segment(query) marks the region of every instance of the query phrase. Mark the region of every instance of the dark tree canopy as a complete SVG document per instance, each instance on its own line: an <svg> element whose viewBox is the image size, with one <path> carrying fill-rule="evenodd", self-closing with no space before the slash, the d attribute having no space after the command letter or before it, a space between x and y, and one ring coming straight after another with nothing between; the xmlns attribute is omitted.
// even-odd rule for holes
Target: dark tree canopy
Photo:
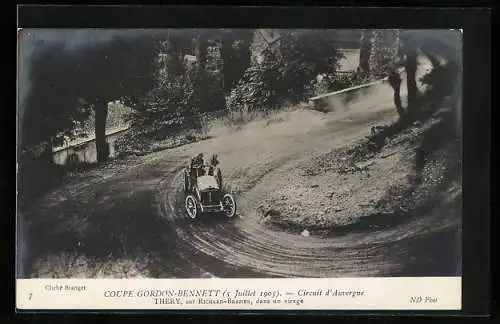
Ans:
<svg viewBox="0 0 500 324"><path fill-rule="evenodd" d="M70 134L76 123L89 115L91 109L95 111L96 128L96 144L100 161L106 158L105 128L108 101L120 99L132 107L152 86L157 53L155 49L163 35L156 33L145 33L134 31L113 32L91 30L87 31L62 34L54 41L38 43L38 49L30 58L30 66L29 81L31 86L25 104L26 113L23 119L24 144L29 145L41 140L51 139L55 145L61 141L61 133Z"/></svg>
<svg viewBox="0 0 500 324"><path fill-rule="evenodd" d="M73 73L76 77L77 93L91 104L106 102L117 99L121 99L132 105L152 87L155 72L154 63L157 53L154 49L160 45L155 42L154 38L148 39L133 40L125 37L116 37L107 44L86 49L76 56Z"/></svg>
<svg viewBox="0 0 500 324"><path fill-rule="evenodd" d="M430 85L434 95L438 97L447 96L453 93L459 77L462 63L462 37L460 32L456 30L408 30L401 33L402 47L402 51L405 55L405 66L407 74L408 94L408 110L413 115L417 113L417 99L418 92L416 84L417 57L419 53L424 54L431 61L433 68L431 72L423 78L423 82Z"/></svg>
<svg viewBox="0 0 500 324"><path fill-rule="evenodd" d="M68 56L61 55L64 47L61 43L45 47L42 44L36 56L31 59L29 75L29 91L26 95L24 103L25 107L23 117L21 121L21 147L27 147L39 144L45 141L50 141L55 145L62 144L64 137L72 135L72 131L78 122L85 119L89 114L82 100L78 95L76 87L70 86L75 80L70 72L73 68L73 63Z"/></svg>

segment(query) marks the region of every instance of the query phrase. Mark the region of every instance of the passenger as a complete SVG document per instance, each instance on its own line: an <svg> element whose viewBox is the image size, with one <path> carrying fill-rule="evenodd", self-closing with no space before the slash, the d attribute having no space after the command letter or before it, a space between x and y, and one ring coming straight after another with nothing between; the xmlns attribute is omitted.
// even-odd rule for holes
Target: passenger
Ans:
<svg viewBox="0 0 500 324"><path fill-rule="evenodd" d="M213 154L210 161L211 165L215 167L216 166L219 164L218 156L217 154Z"/></svg>
<svg viewBox="0 0 500 324"><path fill-rule="evenodd" d="M217 154L213 154L210 160L209 170L209 174L213 176L218 177L217 167L219 164L218 156ZM217 180L220 181L220 179Z"/></svg>

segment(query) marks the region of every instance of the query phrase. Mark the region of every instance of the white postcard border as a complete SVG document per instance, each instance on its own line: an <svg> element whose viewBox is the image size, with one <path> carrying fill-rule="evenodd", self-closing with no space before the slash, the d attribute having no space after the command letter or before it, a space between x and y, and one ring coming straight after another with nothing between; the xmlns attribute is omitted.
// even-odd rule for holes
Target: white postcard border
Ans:
<svg viewBox="0 0 500 324"><path fill-rule="evenodd" d="M104 309L127 310L309 310L460 310L462 306L462 277L391 277L387 278L347 278L309 279L302 278L282 279L91 279L16 279L16 305L18 310L100 310Z"/></svg>

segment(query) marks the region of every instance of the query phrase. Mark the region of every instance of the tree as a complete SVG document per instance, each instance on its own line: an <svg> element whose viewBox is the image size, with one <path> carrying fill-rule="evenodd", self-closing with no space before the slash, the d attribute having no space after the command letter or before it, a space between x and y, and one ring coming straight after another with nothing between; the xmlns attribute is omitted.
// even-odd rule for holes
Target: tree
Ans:
<svg viewBox="0 0 500 324"><path fill-rule="evenodd" d="M98 162L106 160L109 154L108 145L106 141L106 123L108 111L108 102L119 99L128 105L133 107L154 85L155 61L157 53L154 49L158 44L158 39L149 34L139 38L133 38L125 36L116 36L106 43L86 46L72 56L74 64L68 74L70 78L69 86L74 88L78 96L85 99L85 103L95 112L95 135Z"/></svg>
<svg viewBox="0 0 500 324"><path fill-rule="evenodd" d="M51 162L52 156L52 147L63 144L65 138L75 138L73 129L86 119L89 115L89 111L85 105L84 101L77 92L75 87L71 86L72 79L68 79L68 73L73 67L73 63L69 57L62 54L64 50L64 44L52 44L48 45L43 41L38 41L33 46L38 50L31 55L30 59L23 62L27 78L19 91L25 99L22 103L24 113L20 122L20 146L26 150L36 147L40 144L44 144L48 159L46 162Z"/></svg>
<svg viewBox="0 0 500 324"><path fill-rule="evenodd" d="M360 56L359 71L365 76L372 78L380 78L386 76L390 71L390 67L397 57L399 46L400 31L397 29L386 29L382 30L378 29L364 29L361 31L360 42Z"/></svg>
<svg viewBox="0 0 500 324"><path fill-rule="evenodd" d="M364 73L368 73L370 69L369 58L370 60L371 47L372 41L371 39L372 35L371 30L363 29L362 31L361 29L360 42L360 62L359 64L360 72Z"/></svg>
<svg viewBox="0 0 500 324"><path fill-rule="evenodd" d="M405 55L405 67L407 74L408 100L408 112L414 116L418 113L418 109L416 100L418 95L418 89L416 85L417 58L419 53L422 53L428 57L433 67L432 71L428 75L424 77L423 81L431 85L433 91L434 99L452 94L455 90L457 82L460 77L462 42L461 34L456 31L446 30L411 30L401 34L403 44L402 51Z"/></svg>
<svg viewBox="0 0 500 324"><path fill-rule="evenodd" d="M179 64L183 66L184 70L177 68L175 74L179 76L187 72L186 67L182 59L187 53L196 57L194 70L189 78L194 82L193 86L194 90L193 100L196 100L201 112L208 112L226 107L225 96L238 81L249 64L250 58L250 44L253 34L252 30L216 29L189 29L180 31L170 31L168 38L163 47L163 55L171 70L173 64ZM216 47L220 52L220 60L222 64L213 61L214 59L207 50L212 47ZM216 71L212 71L214 66Z"/></svg>
<svg viewBox="0 0 500 324"><path fill-rule="evenodd" d="M406 117L406 113L402 105L400 93L401 84L402 80L400 75L395 67L391 67L393 68L389 71L388 79L389 83L393 89L394 93L394 102L399 115L400 119L402 119Z"/></svg>
<svg viewBox="0 0 500 324"><path fill-rule="evenodd" d="M280 85L277 90L279 92L283 91L282 96L294 103L306 99L312 89L311 81L315 79L318 75L323 74L328 78L334 76L338 68L338 61L343 55L338 51L335 43L336 33L330 30L319 31L313 30L300 30L286 33L280 38L280 71L282 74Z"/></svg>
<svg viewBox="0 0 500 324"><path fill-rule="evenodd" d="M184 129L189 128L200 128L198 115L199 110L195 96L196 95L193 84L194 71L180 76L176 76L171 74L159 76L156 87L152 89L144 99L141 105L137 105L136 109L131 118L136 129L143 134L152 134L159 139L163 139L165 136L175 134Z"/></svg>
<svg viewBox="0 0 500 324"><path fill-rule="evenodd" d="M279 40L279 46L265 49L262 53L264 58L261 63L257 63L246 70L241 80L231 93L229 103L233 108L246 105L250 109L272 109L280 105L291 103L297 103L307 98L313 92L313 82L319 74L324 74L328 77L334 75L337 68L338 60L341 56L335 45L335 35L333 31L292 30L283 33Z"/></svg>
<svg viewBox="0 0 500 324"><path fill-rule="evenodd" d="M95 135L98 161L105 161L108 155L105 130L109 101L120 99L132 107L153 85L155 51L160 35L156 33L101 31L67 32L51 36L53 41L39 44L39 48L30 61L31 68L30 73L31 89L27 97L26 106L27 113L23 122L24 144L29 145L37 141L37 137L47 138L51 144L61 144L65 135L71 135L76 124L89 115L92 110L95 114Z"/></svg>
<svg viewBox="0 0 500 324"><path fill-rule="evenodd" d="M248 68L243 75L236 87L233 88L228 99L228 106L234 110L244 109L253 110L265 110L277 108L284 100L280 85L281 79L280 71L282 64L275 53L269 50L264 50L262 54L264 58L261 64Z"/></svg>
<svg viewBox="0 0 500 324"><path fill-rule="evenodd" d="M130 117L139 135L149 137L154 136L161 140L166 136L175 134L186 128L200 128L199 114L207 110L213 100L210 94L210 86L214 84L212 78L206 72L207 58L207 50L210 33L206 31L187 30L183 33L171 33L160 49L160 56L168 59L159 62L165 73L158 73L155 78L155 84L141 103L135 107L135 111ZM183 58L187 54L195 54L196 60L194 65L185 64L183 60L174 58L179 57Z"/></svg>
<svg viewBox="0 0 500 324"><path fill-rule="evenodd" d="M195 51L196 61L194 79L194 96L195 100L199 103L198 107L205 106L209 100L208 85L208 77L206 69L207 59L208 35L208 31L199 31L195 38ZM206 111L203 108L202 111Z"/></svg>
<svg viewBox="0 0 500 324"><path fill-rule="evenodd" d="M208 51L209 45L213 45L214 39L218 39L222 32L218 29L205 29L199 30L194 29L190 30L186 30L181 33L176 34L181 49L182 57L186 54L194 54L196 59L193 70L189 72L189 79L193 84L194 93L193 98L200 112L207 112L220 109L225 106L225 100L220 79L218 76L208 72L209 63L209 55ZM186 74L188 71L184 70Z"/></svg>
<svg viewBox="0 0 500 324"><path fill-rule="evenodd" d="M195 53L197 62L198 71L195 88L197 94L195 97L200 99L200 106L202 111L209 111L218 110L226 106L225 97L241 78L243 73L250 63L250 45L253 35L253 30L215 29L207 29L203 30L194 30ZM218 50L221 57L213 57L207 54L207 50L209 46L215 49L216 54ZM217 71L208 71L208 63L216 68ZM222 63L212 61L214 59Z"/></svg>
<svg viewBox="0 0 500 324"><path fill-rule="evenodd" d="M405 50L406 57L405 62L405 67L407 79L407 88L408 106L407 111L412 117L416 111L416 102L418 93L418 89L416 81L416 75L418 63L418 53L416 48L411 47L407 47Z"/></svg>
<svg viewBox="0 0 500 324"><path fill-rule="evenodd" d="M222 30L221 33L220 40L222 52L223 68L222 72L223 88L227 95L233 87L238 83L244 72L250 65L251 52L250 47L253 37L253 30L246 29L242 30Z"/></svg>
<svg viewBox="0 0 500 324"><path fill-rule="evenodd" d="M159 68L162 72L176 76L184 75L186 71L184 61L184 54L182 40L178 35L173 35L169 32L166 40L161 42L160 51L160 59L161 63Z"/></svg>

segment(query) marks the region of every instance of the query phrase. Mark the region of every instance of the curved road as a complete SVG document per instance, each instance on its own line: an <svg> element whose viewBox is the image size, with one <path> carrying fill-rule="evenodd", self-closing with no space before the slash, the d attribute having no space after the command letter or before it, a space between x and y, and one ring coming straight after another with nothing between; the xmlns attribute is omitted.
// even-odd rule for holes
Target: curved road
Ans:
<svg viewBox="0 0 500 324"><path fill-rule="evenodd" d="M285 114L286 118L274 124L255 123L239 132L223 134L205 141L153 154L148 161L88 187L72 198L57 205L64 209L65 225L45 226L55 239L43 238L44 246L32 251L39 256L70 246L80 253L98 259L128 257L132 255L148 258L147 271L151 277L333 277L421 275L433 276L457 274L458 243L456 235L460 220L450 214L435 210L417 219L386 229L349 233L327 238L308 237L271 230L263 226L254 212L257 203L251 193L254 186L272 175L283 174L303 160L329 151L334 148L351 144L367 135L371 126L392 121L396 118L390 93L383 95L372 95L350 106L349 110L326 115L308 111L299 111ZM225 182L235 190L239 214L229 221L222 216L210 216L191 220L185 215L182 188L182 169L188 158L200 152L218 152ZM82 208L88 209L97 206L83 215Z"/></svg>

